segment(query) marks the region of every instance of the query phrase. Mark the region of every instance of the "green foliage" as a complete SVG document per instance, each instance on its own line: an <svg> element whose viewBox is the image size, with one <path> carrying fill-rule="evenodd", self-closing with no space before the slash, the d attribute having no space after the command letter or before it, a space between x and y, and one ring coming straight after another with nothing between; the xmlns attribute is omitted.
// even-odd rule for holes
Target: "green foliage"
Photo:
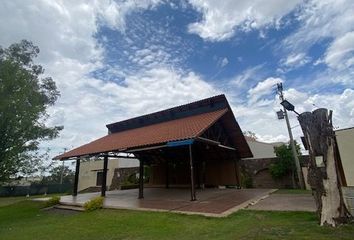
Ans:
<svg viewBox="0 0 354 240"><path fill-rule="evenodd" d="M257 137L255 133L251 131L245 131L244 130L243 135L248 137L254 140L257 140Z"/></svg>
<svg viewBox="0 0 354 240"><path fill-rule="evenodd" d="M96 197L92 199L84 204L84 207L85 211L93 211L99 209L101 209L103 206L104 197Z"/></svg>
<svg viewBox="0 0 354 240"><path fill-rule="evenodd" d="M244 172L242 173L241 174L241 187L244 188L252 188L253 186L253 181L252 177L248 174Z"/></svg>
<svg viewBox="0 0 354 240"><path fill-rule="evenodd" d="M39 141L44 140L48 140L57 137L59 132L62 128L61 126L47 127L44 123L48 115L46 111L48 107L54 104L60 94L56 87L55 82L49 77L43 77L44 69L39 65L34 64L33 59L36 58L39 52L39 48L28 41L23 40L19 43L13 44L7 48L0 47L0 134L0 181L5 181L12 175L21 172L26 173L27 169L32 169L38 165L38 158L32 155L38 150Z"/></svg>
<svg viewBox="0 0 354 240"><path fill-rule="evenodd" d="M139 183L139 179L136 177L136 173L132 173L134 174L129 175L125 182L127 184L137 184Z"/></svg>
<svg viewBox="0 0 354 240"><path fill-rule="evenodd" d="M58 196L54 196L48 200L45 205L47 207L53 206L59 204L60 200L60 197Z"/></svg>
<svg viewBox="0 0 354 240"><path fill-rule="evenodd" d="M62 183L65 184L72 184L74 179L74 175L75 175L74 171L69 168L68 166L59 165L57 166L51 167L49 171L49 176L44 176L41 182L43 184L56 184L60 183L62 176Z"/></svg>
<svg viewBox="0 0 354 240"><path fill-rule="evenodd" d="M284 143L283 145L276 147L274 147L274 151L276 155L279 159L275 164L271 164L270 169L270 173L274 179L278 179L283 177L294 171L295 167L295 164L290 144L285 145ZM301 155L300 149L299 145L295 143L298 155Z"/></svg>

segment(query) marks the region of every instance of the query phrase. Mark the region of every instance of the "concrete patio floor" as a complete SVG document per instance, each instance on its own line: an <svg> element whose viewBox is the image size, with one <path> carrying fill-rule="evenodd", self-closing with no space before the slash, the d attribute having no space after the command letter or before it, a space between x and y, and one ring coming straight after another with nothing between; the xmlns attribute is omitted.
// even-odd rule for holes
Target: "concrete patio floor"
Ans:
<svg viewBox="0 0 354 240"><path fill-rule="evenodd" d="M269 194L276 190L270 189L211 189L197 190L197 201L190 201L190 189L179 189L173 188L169 189L159 188L144 188L144 199L137 199L138 193L138 189L124 190L107 191L104 203L104 208L129 209L140 210L166 211L193 214L198 214L208 216L226 216L238 210L247 206L251 203L266 197ZM60 202L62 205L82 206L86 202L95 197L100 195L100 193L83 193L75 197L71 196L62 196Z"/></svg>
<svg viewBox="0 0 354 240"><path fill-rule="evenodd" d="M315 202L313 196L310 194L283 194L274 193L259 201L255 204L247 207L249 209L255 210L278 211L299 211L316 212L316 207Z"/></svg>

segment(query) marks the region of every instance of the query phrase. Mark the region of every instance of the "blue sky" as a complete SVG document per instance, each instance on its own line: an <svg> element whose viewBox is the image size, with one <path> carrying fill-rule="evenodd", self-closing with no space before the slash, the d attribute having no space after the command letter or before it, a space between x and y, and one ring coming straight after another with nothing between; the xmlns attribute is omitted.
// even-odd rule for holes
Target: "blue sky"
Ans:
<svg viewBox="0 0 354 240"><path fill-rule="evenodd" d="M48 76L52 76L61 92L61 97L56 105L49 109L50 117L45 121L50 125L65 125L60 138L43 144L43 148L50 147L54 156L65 148L75 147L106 134L105 124L224 93L227 97L242 129L255 132L261 141L288 141L285 122L277 120L275 113L280 107L274 88L277 82L283 82L286 96L296 107L299 112L312 110L317 106L334 110L334 125L339 128L354 126L354 2L349 0L310 0L306 1L292 0L217 1L207 0L169 1L149 0L103 1L40 1L0 1L0 32L0 45L5 46L25 38L34 42L41 50L38 62L44 66ZM294 133L297 138L301 135L300 128L294 127ZM298 125L295 116L291 116L292 126Z"/></svg>

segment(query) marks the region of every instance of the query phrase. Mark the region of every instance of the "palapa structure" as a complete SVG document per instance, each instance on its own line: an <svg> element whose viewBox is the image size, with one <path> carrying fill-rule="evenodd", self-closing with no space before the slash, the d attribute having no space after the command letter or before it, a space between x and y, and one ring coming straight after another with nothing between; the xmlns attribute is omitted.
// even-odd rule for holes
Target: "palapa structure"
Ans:
<svg viewBox="0 0 354 240"><path fill-rule="evenodd" d="M140 162L139 181L139 198L143 198L144 182L144 165L151 166L150 184L163 186L167 188L175 186L190 186L192 201L196 200L196 187L227 185L240 186L240 176L237 162L241 158L252 157L252 154L227 100L224 95L219 95L191 103L107 125L108 135L55 157L58 160L69 160L76 159L76 170L73 195L77 195L78 175L81 157L103 157L103 179L101 195L105 197L106 187L107 164L110 158L121 156L137 158Z"/></svg>

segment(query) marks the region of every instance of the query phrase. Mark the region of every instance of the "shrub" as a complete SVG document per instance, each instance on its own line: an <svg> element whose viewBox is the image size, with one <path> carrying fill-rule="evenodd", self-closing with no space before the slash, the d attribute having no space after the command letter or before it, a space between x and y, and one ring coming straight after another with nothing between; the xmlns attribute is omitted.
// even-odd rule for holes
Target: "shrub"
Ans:
<svg viewBox="0 0 354 240"><path fill-rule="evenodd" d="M274 151L276 155L279 159L276 163L270 165L269 169L270 171L271 176L275 179L280 179L295 170L295 165L292 150L290 145L286 145L284 144L282 145L274 148ZM295 143L296 145L297 155L301 155L300 149L299 145Z"/></svg>
<svg viewBox="0 0 354 240"><path fill-rule="evenodd" d="M103 206L103 202L104 198L102 197L96 197L92 199L84 204L84 209L87 211L93 211L99 209L101 209Z"/></svg>
<svg viewBox="0 0 354 240"><path fill-rule="evenodd" d="M241 175L241 187L244 188L252 188L253 186L253 181L252 177L248 174L244 172L242 172Z"/></svg>
<svg viewBox="0 0 354 240"><path fill-rule="evenodd" d="M58 196L54 196L52 197L47 201L46 202L45 206L48 207L53 206L59 204L60 200L60 197Z"/></svg>

